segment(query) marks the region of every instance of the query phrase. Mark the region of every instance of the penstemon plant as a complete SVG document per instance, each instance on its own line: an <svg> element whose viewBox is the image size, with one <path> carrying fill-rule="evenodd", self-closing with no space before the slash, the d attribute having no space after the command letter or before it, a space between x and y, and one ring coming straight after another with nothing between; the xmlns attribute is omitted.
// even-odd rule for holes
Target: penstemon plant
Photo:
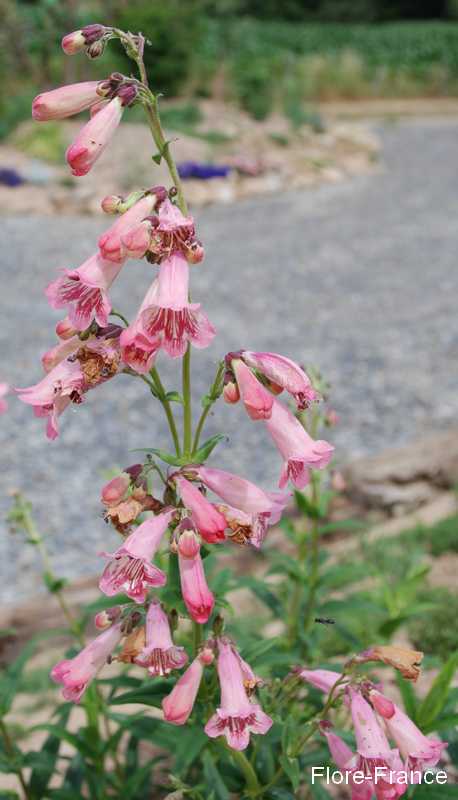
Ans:
<svg viewBox="0 0 458 800"><path fill-rule="evenodd" d="M62 583L46 567L47 583L67 617L76 646L51 671L66 701L57 711L46 747L56 757L62 739L75 751L58 787L45 766L27 776L27 767L2 720L5 753L13 759L24 797L76 797L169 798L289 797L322 792L306 775L306 744L313 758L328 761L317 742L327 740L333 760L349 772L353 798L398 798L415 779L401 780L405 768L421 771L436 764L445 745L438 739L428 739L366 673L368 661L392 665L408 680L417 679L422 654L381 644L350 658L337 670L294 667L295 660L316 664L319 656L311 627L320 607L320 527L330 495L322 479L334 448L319 436L323 423L332 424L332 413L320 411L322 383L284 355L241 349L222 357L197 420L193 420L191 400L191 352L210 345L216 330L189 291L189 268L202 262L205 250L197 237L171 150L161 126L157 96L150 88L143 60L145 37L94 24L63 37L63 50L70 55L84 50L91 59L102 55L108 41L117 38L138 68L139 78L114 73L105 80L65 86L39 95L32 104L34 120L63 119L89 108L91 117L66 153L73 175L87 175L108 145L126 109L135 104L143 107L156 149L154 163L166 162L172 184L102 199L102 209L117 220L99 239L96 252L79 269L67 270L45 290L51 306L67 313L55 328L60 342L43 356L44 379L17 392L38 417L46 417L48 438L58 437L59 417L69 405L82 403L86 392L123 372L143 382L163 409L171 440L171 452L150 447L143 462L129 466L104 486L101 495L105 518L122 537L114 553L108 553L99 584L104 599L96 605L95 626L100 633L87 644L84 637L86 619L76 621L65 604ZM221 396L228 404L242 403L251 420L262 422L282 456L278 492L265 491L242 477L205 463L224 436L202 440L208 413ZM278 585L255 574L236 582L214 564L225 545L246 547L265 561L261 550L268 528L278 522L292 494L284 489L291 482L299 508L307 514L309 527L298 531L290 521L283 522L294 555L267 551ZM132 323L111 307L108 290L130 258L142 259L153 280ZM240 586L250 589L282 621L279 634L270 639L230 616L229 590ZM163 356L181 362L182 392L165 390L157 366ZM43 541L35 529L27 506L18 501L15 515L43 556ZM334 731L332 721L351 716L355 728L356 752ZM82 703L87 725L67 729L71 703ZM324 706L305 690L308 684L326 694ZM285 390L295 403L296 413L276 398ZM141 703L141 712L121 714L120 706ZM116 662L120 672L104 677L103 666ZM140 747L145 740L153 743L153 753ZM156 788L151 795L151 772L155 772ZM181 421L173 409L182 407ZM259 664L262 678L253 670Z"/></svg>

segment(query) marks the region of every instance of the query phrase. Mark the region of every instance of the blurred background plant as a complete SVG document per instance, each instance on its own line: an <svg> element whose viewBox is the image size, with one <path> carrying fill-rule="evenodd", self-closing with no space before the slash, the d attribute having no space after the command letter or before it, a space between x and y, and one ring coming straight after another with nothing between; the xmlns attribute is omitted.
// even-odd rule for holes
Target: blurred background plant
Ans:
<svg viewBox="0 0 458 800"><path fill-rule="evenodd" d="M59 31L74 28L108 16L120 27L150 31L151 45L146 51L147 65L165 97L215 97L235 103L252 114L255 119L263 119L275 110L285 114L296 125L307 113L307 104L321 100L387 97L446 96L458 94L458 21L457 0L394 0L388 3L377 0L307 0L259 2L255 0L229 0L213 4L205 0L132 1L120 0L80 2L53 0L1 0L0 71L9 78L0 83L0 137L4 137L22 120L29 117L30 100L39 88L70 82L103 72L127 69L122 49L113 47L101 66L84 64L81 60L59 58ZM4 101L14 92L17 101L12 105Z"/></svg>

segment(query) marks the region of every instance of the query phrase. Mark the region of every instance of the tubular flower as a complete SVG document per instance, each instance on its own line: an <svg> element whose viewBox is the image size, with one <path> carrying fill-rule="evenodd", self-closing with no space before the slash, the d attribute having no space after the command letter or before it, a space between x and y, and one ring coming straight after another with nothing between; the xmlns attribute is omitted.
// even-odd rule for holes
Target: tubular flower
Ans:
<svg viewBox="0 0 458 800"><path fill-rule="evenodd" d="M107 661L122 638L121 624L117 623L101 634L72 659L62 661L55 665L51 672L51 678L57 683L63 684L63 696L66 700L78 703L87 687Z"/></svg>
<svg viewBox="0 0 458 800"><path fill-rule="evenodd" d="M184 673L178 680L170 694L165 697L162 702L162 706L165 719L169 722L176 725L184 725L187 721L192 711L202 678L203 672L203 663L199 654L188 667Z"/></svg>
<svg viewBox="0 0 458 800"><path fill-rule="evenodd" d="M111 139L122 118L124 105L121 97L116 96L88 121L80 131L72 145L67 149L66 158L74 176L83 176L87 174L103 152Z"/></svg>
<svg viewBox="0 0 458 800"><path fill-rule="evenodd" d="M86 330L94 319L102 328L108 324L108 318L111 308L107 292L119 273L123 263L113 263L103 259L96 253L88 259L77 270L65 270L64 275L58 278L49 285L45 291L50 306L56 309L66 308L70 322L78 331Z"/></svg>
<svg viewBox="0 0 458 800"><path fill-rule="evenodd" d="M331 755L338 768L349 773L349 782L351 786L351 800L370 800L373 796L373 786L371 781L357 782L354 780L352 774L355 770L355 765L357 758L345 742L336 734L332 732L330 724L323 721L320 725L320 730L326 738ZM393 793L393 797L398 796Z"/></svg>
<svg viewBox="0 0 458 800"><path fill-rule="evenodd" d="M394 799L402 795L407 790L407 785L399 780L399 773L403 768L398 750L392 750L385 735L380 726L373 710L360 693L349 689L351 711L354 727L357 749L357 762L354 770L361 770L373 785L373 792L378 800Z"/></svg>
<svg viewBox="0 0 458 800"><path fill-rule="evenodd" d="M431 739L425 736L405 713L395 704L386 698L379 691L370 691L370 701L384 720L388 734L395 742L405 762L405 769L413 774L413 783L421 783L421 773L426 769L434 767L439 761L443 750L448 744L437 739Z"/></svg>
<svg viewBox="0 0 458 800"><path fill-rule="evenodd" d="M198 488L181 476L177 475L174 479L181 499L185 507L191 514L192 520L197 529L204 540L209 543L216 543L225 540L225 530L227 526L226 520L222 513L211 503L207 499Z"/></svg>
<svg viewBox="0 0 458 800"><path fill-rule="evenodd" d="M343 676L339 673L334 671L322 669L309 670L305 669L297 669L297 674L300 678L314 687L326 693L329 693L338 680ZM345 687L341 684L336 691L341 692Z"/></svg>
<svg viewBox="0 0 458 800"><path fill-rule="evenodd" d="M218 639L218 651L217 668L220 685L221 699L221 705L207 723L205 727L205 732L211 739L224 735L230 747L236 750L245 750L249 743L250 734L266 734L273 723L272 719L264 713L259 704L252 703L247 694L244 683L244 678L239 659L235 653L233 647L227 640Z"/></svg>
<svg viewBox="0 0 458 800"><path fill-rule="evenodd" d="M66 118L87 109L95 103L99 102L101 98L97 91L99 85L99 81L89 81L63 86L39 95L33 100L32 107L32 116L35 121L45 121Z"/></svg>
<svg viewBox="0 0 458 800"><path fill-rule="evenodd" d="M149 587L156 587L166 585L166 574L151 562L160 545L162 537L171 521L175 511L171 510L149 518L135 529L125 540L121 546L112 554L103 554L110 559L103 573L99 585L101 591L108 596L113 596L122 591L137 603L145 603Z"/></svg>
<svg viewBox="0 0 458 800"><path fill-rule="evenodd" d="M319 469L325 468L330 461L334 448L324 440L313 440L290 411L278 401L274 400L271 418L264 421L273 440L283 457L285 462L280 476L279 487L283 488L289 480L299 489L305 488L310 479L310 468Z"/></svg>
<svg viewBox="0 0 458 800"><path fill-rule="evenodd" d="M162 340L160 335L149 336L145 331L143 324L143 312L151 307L155 296L157 281L154 281L143 301L133 322L121 332L120 342L123 361L132 369L140 374L145 374L149 372L154 363L156 355L160 349Z"/></svg>
<svg viewBox="0 0 458 800"><path fill-rule="evenodd" d="M149 607L146 620L146 645L134 660L137 665L147 668L149 673L153 676L161 676L168 675L172 670L180 669L187 663L188 657L183 647L178 647L174 645L167 616L163 610L159 601L154 599Z"/></svg>
<svg viewBox="0 0 458 800"><path fill-rule="evenodd" d="M192 553L191 531L185 531L186 551L184 546L178 546L178 559L182 594L187 610L194 621L203 624L207 622L214 608L214 596L208 586L205 575L202 560L196 542L195 555L190 557L183 554L187 551ZM193 535L198 542L197 536Z"/></svg>
<svg viewBox="0 0 458 800"><path fill-rule="evenodd" d="M250 418L254 420L268 419L271 415L273 402L274 398L260 382L256 378L251 371L241 359L233 359L232 366L236 379L240 397Z"/></svg>
<svg viewBox="0 0 458 800"><path fill-rule="evenodd" d="M308 376L295 362L279 354L267 352L257 352L245 350L241 352L240 356L247 365L257 371L282 390L286 389L295 399L299 411L308 407L312 401L319 399L319 395L314 389Z"/></svg>
<svg viewBox="0 0 458 800"><path fill-rule="evenodd" d="M148 193L121 215L113 225L99 238L98 243L102 258L114 262L121 262L126 258L127 254L126 250L123 244L123 236L127 234L141 222L154 208L157 201L156 195L152 193Z"/></svg>
<svg viewBox="0 0 458 800"><path fill-rule="evenodd" d="M379 661L389 665L400 671L400 672L405 679L416 682L420 674L423 655L422 651L415 651L409 648L405 648L394 645L376 645L361 653L354 658L359 663L364 663L370 661Z"/></svg>
<svg viewBox="0 0 458 800"><path fill-rule="evenodd" d="M68 359L57 364L38 384L22 389L16 389L20 399L24 402L34 407L36 417L48 417L47 430L47 437L54 440L58 435L58 417L70 403L79 404L83 401L83 397L86 392L114 376L119 368L119 354L115 340L105 342L100 340L93 340L81 345L78 351Z"/></svg>
<svg viewBox="0 0 458 800"><path fill-rule="evenodd" d="M123 244L130 257L140 258L146 255L150 261L158 263L167 258L171 257L174 252L180 252L192 263L200 262L204 256L203 247L196 238L193 218L184 216L178 207L165 197L159 206L157 215L145 219L123 235Z"/></svg>
<svg viewBox="0 0 458 800"><path fill-rule="evenodd" d="M140 315L139 333L143 334L147 340L154 341L160 336L161 345L171 358L178 358L184 355L189 342L198 348L208 347L215 334L215 330L204 313L200 309L200 305L188 303L189 265L181 253L176 252L161 263L159 277L149 290L148 305L144 307Z"/></svg>
<svg viewBox="0 0 458 800"><path fill-rule="evenodd" d="M217 508L225 518L228 531L227 536L233 542L240 545L250 545L259 550L266 536L269 526L277 522L281 514L272 515L271 513L267 512L256 514L248 514L245 512L227 505L219 505Z"/></svg>
<svg viewBox="0 0 458 800"><path fill-rule="evenodd" d="M282 511L290 495L286 493L270 493L264 491L249 481L235 474L223 470L201 466L192 466L184 470L200 479L205 486L216 494L226 503L230 506L241 510L248 514L258 514L267 513L271 514L275 522L279 520Z"/></svg>

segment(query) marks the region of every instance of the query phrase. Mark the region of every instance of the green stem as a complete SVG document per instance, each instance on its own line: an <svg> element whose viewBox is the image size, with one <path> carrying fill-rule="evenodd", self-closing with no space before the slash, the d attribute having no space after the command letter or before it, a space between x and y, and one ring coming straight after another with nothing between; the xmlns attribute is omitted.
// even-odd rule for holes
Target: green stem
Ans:
<svg viewBox="0 0 458 800"><path fill-rule="evenodd" d="M197 622L193 621L192 625L193 643L193 652L195 657L199 650L200 646L202 642L202 636L203 630L202 625Z"/></svg>
<svg viewBox="0 0 458 800"><path fill-rule="evenodd" d="M183 454L191 459L192 435L192 411L191 388L191 376L190 372L191 350L191 346L189 343L182 360L182 391L184 407L183 410Z"/></svg>
<svg viewBox="0 0 458 800"><path fill-rule="evenodd" d="M157 392L157 396L163 407L166 415L172 437L177 455L179 456L181 453L179 438L175 420L171 405L167 399L165 389L160 378L157 368L154 367L150 370L150 374Z"/></svg>
<svg viewBox="0 0 458 800"><path fill-rule="evenodd" d="M303 620L303 630L306 631L310 626L313 614L319 582L319 527L317 518L313 518L312 522L310 546L310 567L309 590ZM319 477L312 474L312 504L316 509L319 497Z"/></svg>
<svg viewBox="0 0 458 800"><path fill-rule="evenodd" d="M221 381L224 370L224 360L218 366L215 378L210 390L208 397L209 397L209 401L203 410L200 417L196 429L192 449L192 454L195 454L199 444L201 434L208 415L213 405L219 397L221 393Z"/></svg>
<svg viewBox="0 0 458 800"><path fill-rule="evenodd" d="M249 796L256 797L260 795L262 791L256 772L243 752L234 750L227 745L223 740L222 743L225 748L230 754L244 776L246 785L247 792Z"/></svg>
<svg viewBox="0 0 458 800"><path fill-rule="evenodd" d="M0 719L0 732L2 736L7 754L14 757L16 751L11 737L6 724L3 720ZM29 800L30 796L28 789L21 767L19 767L14 771L17 777L25 798Z"/></svg>

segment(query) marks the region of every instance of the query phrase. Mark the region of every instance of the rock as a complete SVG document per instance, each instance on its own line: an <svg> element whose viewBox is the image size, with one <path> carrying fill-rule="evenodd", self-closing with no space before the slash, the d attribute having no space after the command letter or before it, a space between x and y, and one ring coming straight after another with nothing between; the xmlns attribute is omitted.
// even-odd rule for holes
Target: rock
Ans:
<svg viewBox="0 0 458 800"><path fill-rule="evenodd" d="M361 459L345 468L342 472L347 485L347 495L367 507L382 508L392 515L412 511L435 499L442 491L453 488L458 482L458 428L442 433L434 434L405 447L384 452L378 456Z"/></svg>

